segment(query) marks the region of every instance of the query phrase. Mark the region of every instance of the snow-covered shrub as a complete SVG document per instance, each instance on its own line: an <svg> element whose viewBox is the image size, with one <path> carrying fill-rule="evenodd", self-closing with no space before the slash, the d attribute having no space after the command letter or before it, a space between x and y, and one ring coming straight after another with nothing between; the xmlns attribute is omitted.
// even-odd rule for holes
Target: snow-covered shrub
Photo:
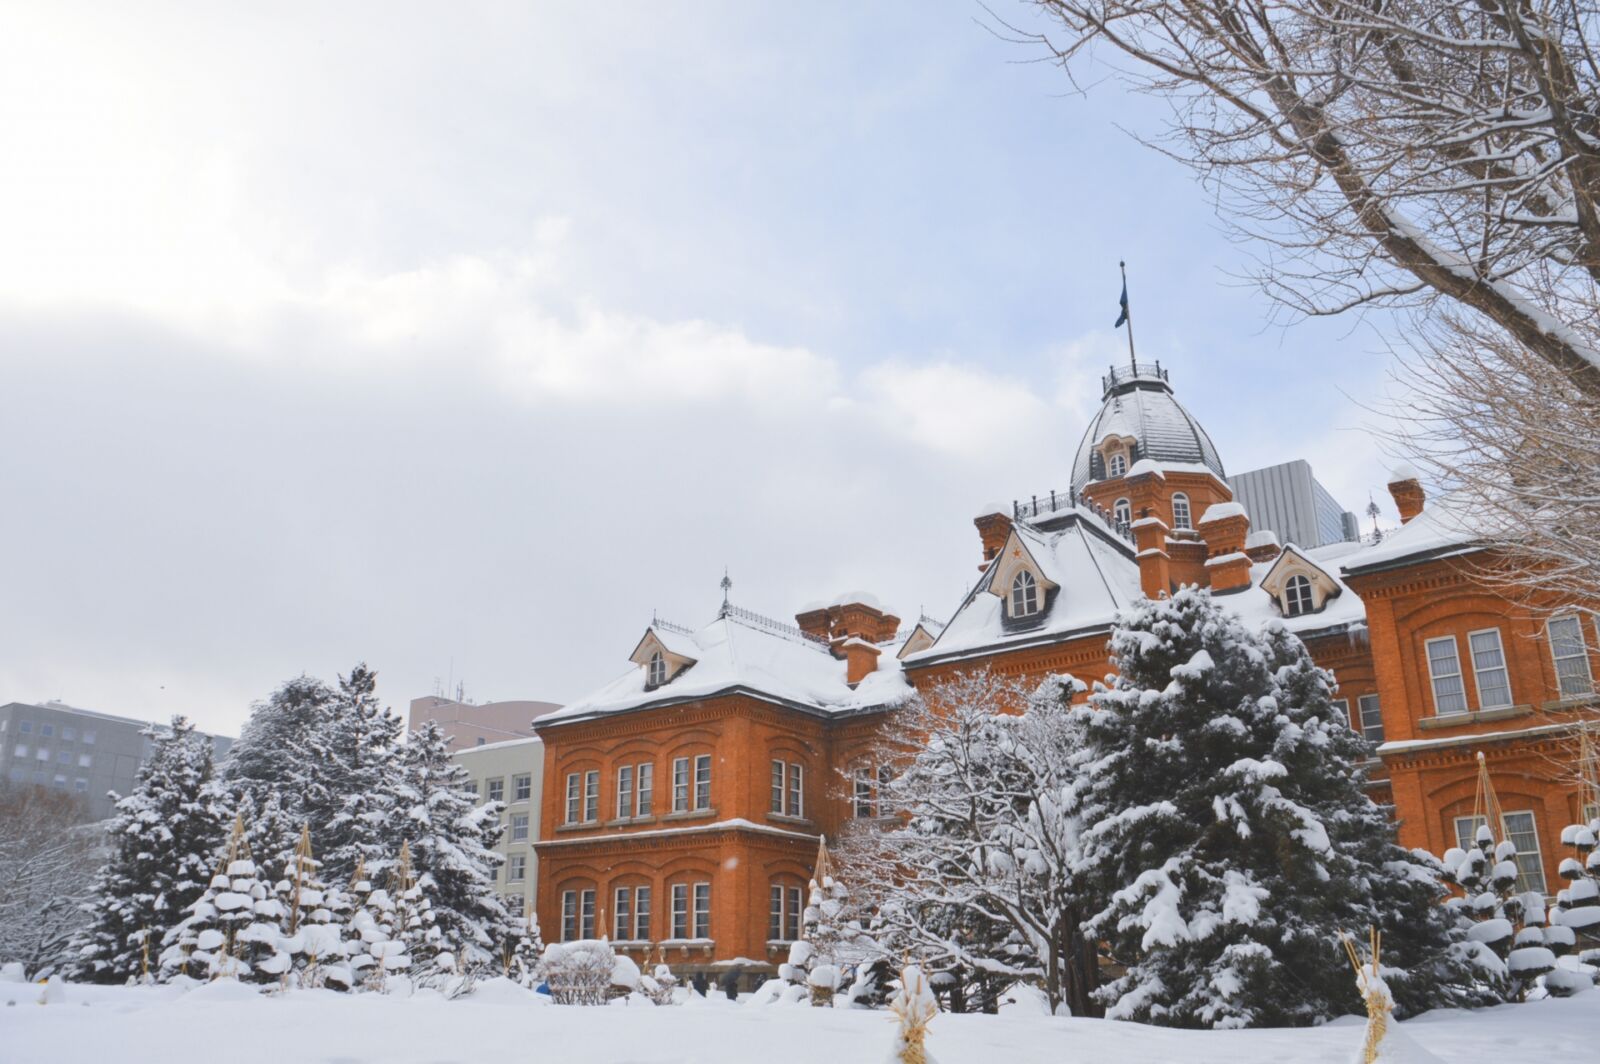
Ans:
<svg viewBox="0 0 1600 1064"><path fill-rule="evenodd" d="M675 996L679 981L667 964L661 963L655 966L652 974L639 977L639 990L656 1005L670 1005L676 1002Z"/></svg>
<svg viewBox="0 0 1600 1064"><path fill-rule="evenodd" d="M577 1005L602 1005L609 995L616 967L617 957L609 943L603 940L580 940L572 942L550 944L546 947L539 969L540 978L549 986L552 999L556 1004Z"/></svg>
<svg viewBox="0 0 1600 1064"><path fill-rule="evenodd" d="M525 918L515 922L503 945L504 955L504 974L523 986L531 988L537 984L537 972L544 945L536 913L530 911Z"/></svg>
<svg viewBox="0 0 1600 1064"><path fill-rule="evenodd" d="M1563 829L1560 841L1573 849L1572 855L1564 858L1559 867L1559 875L1568 885L1557 892L1554 908L1549 912L1550 924L1544 931L1546 937L1559 936L1558 946L1578 950L1579 970L1563 974L1558 971L1546 977L1545 986L1554 994L1563 995L1586 987L1600 977L1600 817L1585 824L1572 824Z"/></svg>

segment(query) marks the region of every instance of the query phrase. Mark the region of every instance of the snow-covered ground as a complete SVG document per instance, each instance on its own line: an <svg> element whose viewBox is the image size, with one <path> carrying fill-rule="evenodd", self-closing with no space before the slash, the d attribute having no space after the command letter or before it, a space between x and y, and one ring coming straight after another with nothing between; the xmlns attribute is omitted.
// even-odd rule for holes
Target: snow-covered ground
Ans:
<svg viewBox="0 0 1600 1064"><path fill-rule="evenodd" d="M886 1061L896 1025L888 1012L738 1005L716 998L669 1008L639 1004L601 1008L557 1007L504 980L486 984L470 997L452 1001L422 995L406 998L311 991L270 998L224 980L185 992L175 987L121 988L66 986L61 1001L40 1006L38 987L0 983L0 1063L17 1064L160 1064L179 1056L236 1064L468 1064L481 1061L581 1061L585 1064L842 1064ZM1014 1064L1018 1062L1111 1061L1120 1064L1291 1064L1295 1062L1349 1064L1361 1043L1364 1023L1351 1019L1316 1029L1207 1032L1177 1031L1109 1021L1054 1019L1019 1008L999 1016L941 1015L931 1025L927 1047L939 1064ZM1594 1060L1600 992L1472 1012L1435 1012L1401 1025L1406 1034L1444 1060L1493 1060L1499 1063Z"/></svg>

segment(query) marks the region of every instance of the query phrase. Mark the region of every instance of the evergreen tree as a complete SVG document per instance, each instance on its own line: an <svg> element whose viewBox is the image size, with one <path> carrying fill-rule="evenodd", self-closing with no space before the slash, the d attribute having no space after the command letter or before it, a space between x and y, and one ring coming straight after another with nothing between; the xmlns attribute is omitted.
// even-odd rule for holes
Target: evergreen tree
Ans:
<svg viewBox="0 0 1600 1064"><path fill-rule="evenodd" d="M221 773L236 798L248 793L260 808L269 793L276 791L290 816L300 817L299 803L304 790L306 769L303 743L323 725L334 693L321 681L303 674L285 682L264 701L256 703L238 741L231 748Z"/></svg>
<svg viewBox="0 0 1600 1064"><path fill-rule="evenodd" d="M1110 1015L1175 1026L1305 1025L1361 1009L1347 977L1340 930L1378 927L1388 948L1385 973L1401 1013L1472 1002L1472 973L1462 957L1434 868L1395 845L1390 818L1368 798L1358 766L1369 750L1331 703L1330 675L1314 666L1302 643L1278 625L1253 634L1202 590L1186 587L1168 600L1141 603L1120 615L1111 641L1117 672L1109 688L1097 686L1087 710L1071 714L1080 752L1072 797L1082 825L1080 869L1086 891L1104 901L1087 930L1107 941L1125 974L1099 991Z"/></svg>
<svg viewBox="0 0 1600 1064"><path fill-rule="evenodd" d="M93 900L86 906L91 922L77 941L77 980L117 984L139 978L146 966L154 966L164 934L207 887L214 852L223 837L226 820L220 793L213 783L212 743L180 715L167 728L153 727L145 732L152 744L150 756L138 770L133 793L117 801L107 834L112 854L97 878Z"/></svg>
<svg viewBox="0 0 1600 1064"><path fill-rule="evenodd" d="M358 863L364 863L370 873L380 870L395 853L400 842L392 821L394 806L393 780L398 769L404 726L398 717L380 703L376 695L376 673L360 662L341 681L318 725L300 741L305 782L302 804L306 820L318 824L325 875L338 882L352 875Z"/></svg>
<svg viewBox="0 0 1600 1064"><path fill-rule="evenodd" d="M375 886L363 867L359 869L351 890L354 904L346 940L353 986L381 992L387 987L389 973L403 971L410 967L410 958L406 955L403 943L396 939L399 923L395 904L388 890Z"/></svg>
<svg viewBox="0 0 1600 1064"><path fill-rule="evenodd" d="M236 816L232 833L205 892L189 907L187 917L166 932L161 960L162 978L167 979L181 972L196 978L236 978L256 982L274 982L290 968L290 957L283 943L283 922L286 912L250 855L244 822Z"/></svg>
<svg viewBox="0 0 1600 1064"><path fill-rule="evenodd" d="M329 889L321 879L320 865L314 857L308 827L303 826L300 838L277 890L285 911L285 948L292 954L299 985L310 988L328 985L348 989L350 981L345 963L344 928L350 914L350 900L344 892Z"/></svg>
<svg viewBox="0 0 1600 1064"><path fill-rule="evenodd" d="M388 793L394 809L387 828L407 844L416 880L423 881L437 927L446 946L466 968L477 969L495 963L497 947L513 924L494 888L491 873L502 859L494 850L504 829L500 822L501 803L478 804L476 796L467 788L468 772L450 757L447 735L432 720L410 735Z"/></svg>
<svg viewBox="0 0 1600 1064"><path fill-rule="evenodd" d="M544 946L536 912L530 910L525 917L514 921L514 931L504 941L504 974L525 987L532 987L537 984L536 975Z"/></svg>

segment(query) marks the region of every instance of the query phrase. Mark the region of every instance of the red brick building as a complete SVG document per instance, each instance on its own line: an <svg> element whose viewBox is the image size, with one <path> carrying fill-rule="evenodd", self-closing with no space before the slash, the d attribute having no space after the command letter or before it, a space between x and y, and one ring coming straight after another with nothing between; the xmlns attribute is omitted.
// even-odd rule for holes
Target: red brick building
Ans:
<svg viewBox="0 0 1600 1064"><path fill-rule="evenodd" d="M795 936L818 833L835 835L849 818L876 816L875 782L883 768L865 759L875 728L910 692L976 666L1029 679L1067 672L1091 683L1108 673L1107 634L1118 609L1185 584L1208 586L1251 624L1285 624L1335 676L1352 724L1377 745L1370 775L1376 798L1394 804L1402 843L1441 853L1471 829L1477 752L1484 752L1530 887L1554 892L1560 828L1579 817L1577 786L1564 778L1565 739L1577 717L1592 710L1597 634L1589 618L1532 616L1480 586L1470 518L1445 499L1429 504L1415 478L1402 473L1391 488L1405 525L1377 544L1343 543L1305 550L1256 532L1226 482L1221 458L1201 425L1178 403L1161 366L1140 364L1105 377L1103 404L1078 446L1069 487L978 517L981 579L945 623L924 619L909 629L863 594L802 611L792 627L725 605L713 622L695 630L658 621L648 626L621 678L535 724L547 747L538 911L549 940L605 934L639 957L659 946L675 966L775 965Z"/></svg>

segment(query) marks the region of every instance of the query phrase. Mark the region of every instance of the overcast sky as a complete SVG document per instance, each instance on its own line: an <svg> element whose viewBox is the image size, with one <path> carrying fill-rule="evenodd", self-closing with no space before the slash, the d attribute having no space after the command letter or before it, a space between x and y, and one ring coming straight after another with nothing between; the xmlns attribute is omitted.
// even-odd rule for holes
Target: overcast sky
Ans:
<svg viewBox="0 0 1600 1064"><path fill-rule="evenodd" d="M652 613L696 625L714 615L725 565L739 604L780 617L848 589L868 589L907 617L949 615L978 570L979 540L970 520L988 503L1062 487L1106 364L1126 357L1116 319L1117 259L1128 259L1140 355L1169 365L1178 397L1210 430L1231 472L1301 457L1350 509L1383 495L1384 463L1362 427L1387 367L1374 335L1351 321L1271 326L1265 297L1233 281L1250 252L1228 241L1193 176L1120 130L1156 131L1163 111L1106 79L1081 96L1028 48L999 39L976 3L670 4L76 4L6 2L0 52L0 701L52 699L138 717L188 713L206 728L236 733L252 701L301 670L329 678L366 659L396 707L454 678L475 698L572 699L617 675ZM1031 12L1002 2L994 10L1028 27Z"/></svg>

